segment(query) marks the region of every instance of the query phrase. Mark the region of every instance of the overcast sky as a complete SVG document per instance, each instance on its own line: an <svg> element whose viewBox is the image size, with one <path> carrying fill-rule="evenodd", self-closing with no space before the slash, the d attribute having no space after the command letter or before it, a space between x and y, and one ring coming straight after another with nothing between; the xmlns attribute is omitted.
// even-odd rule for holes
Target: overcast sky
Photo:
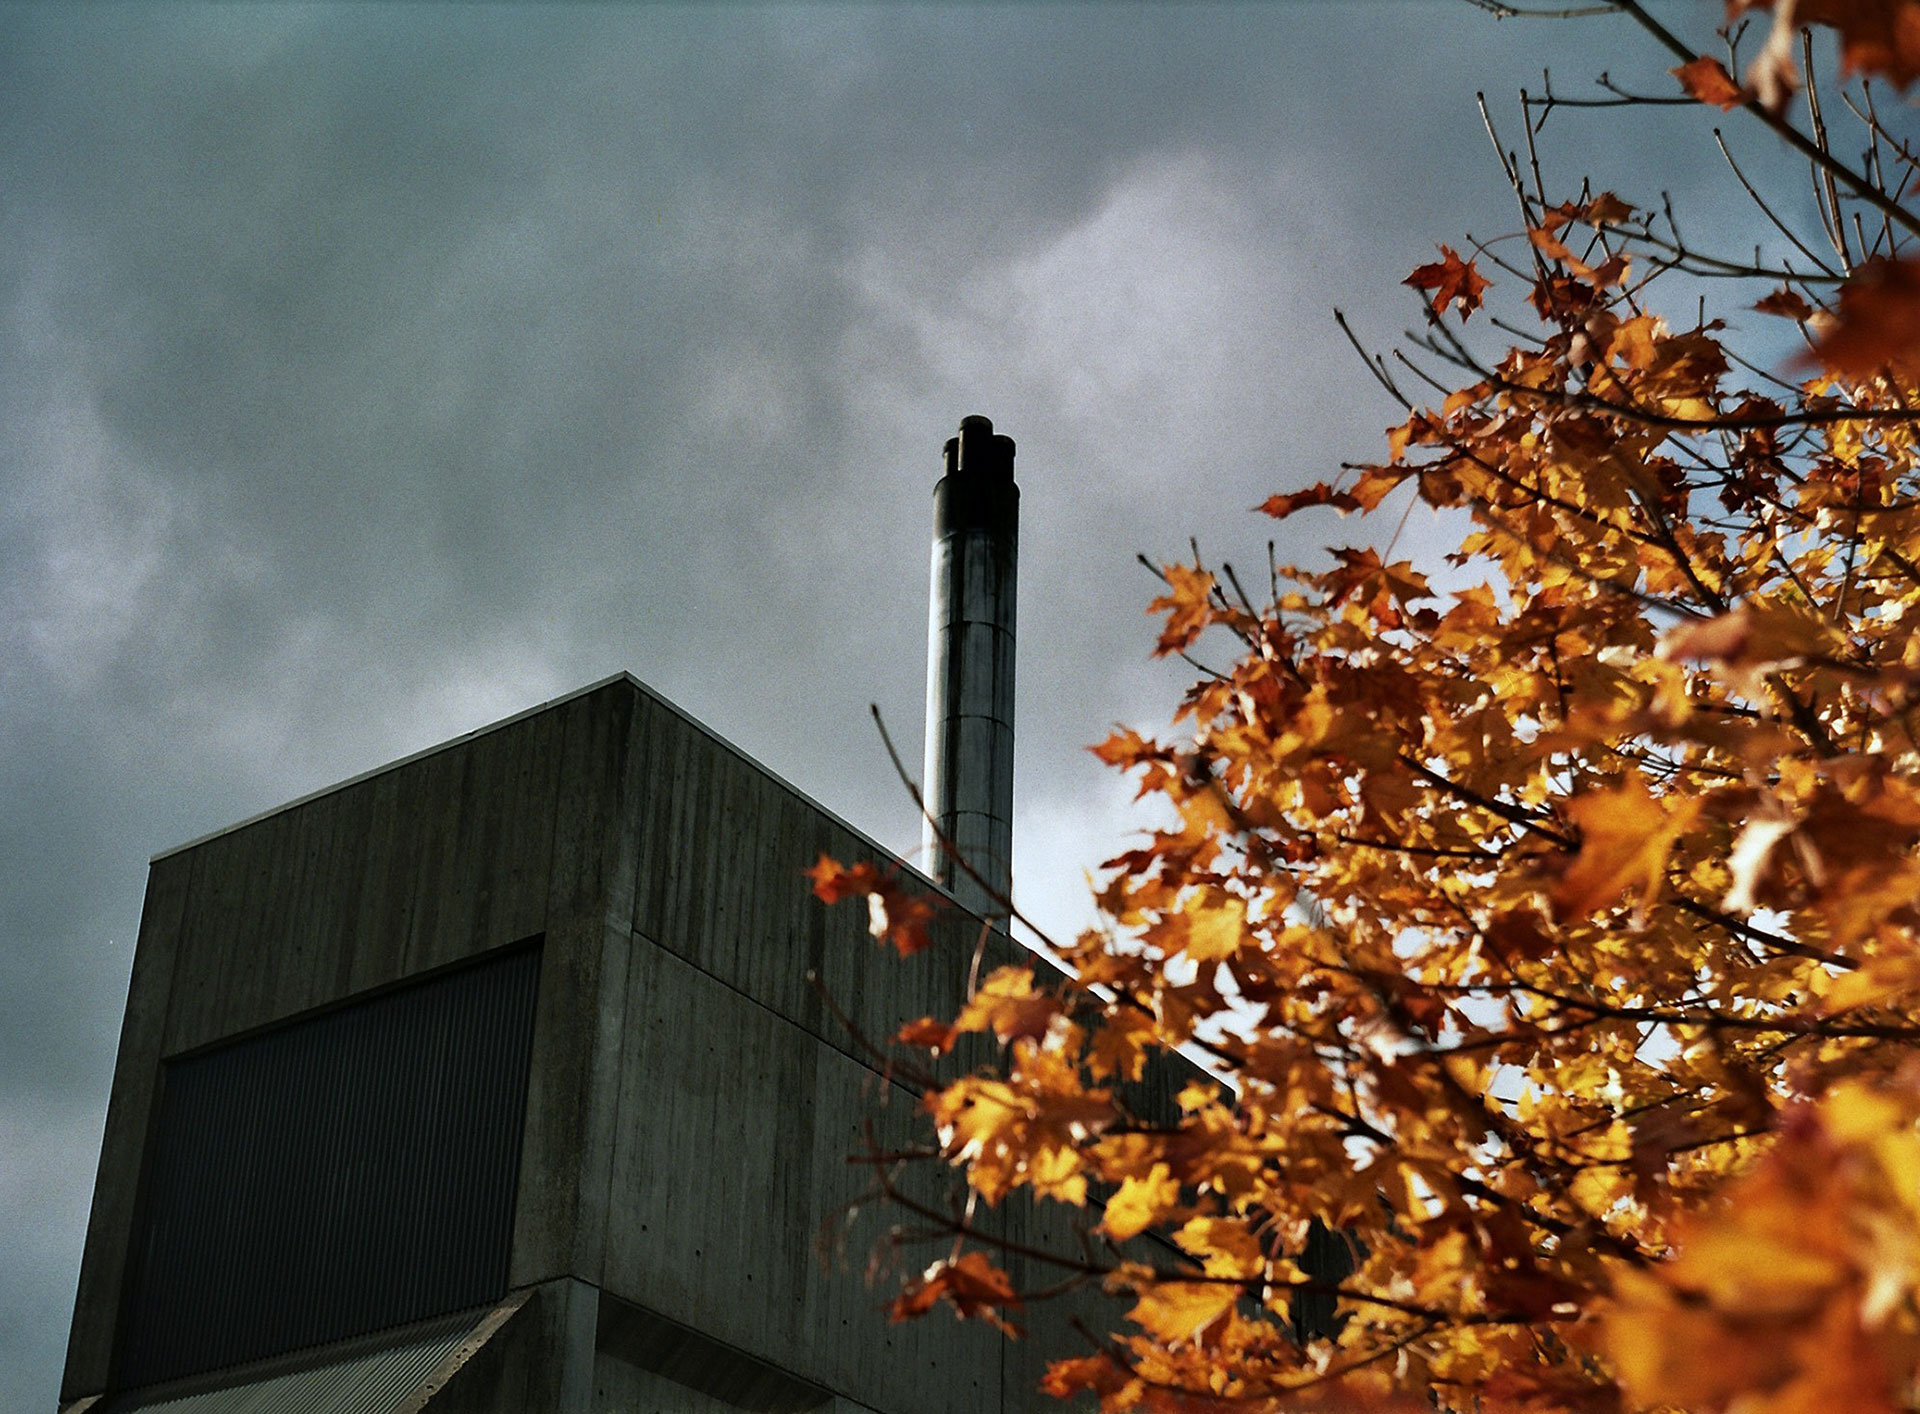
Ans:
<svg viewBox="0 0 1920 1414"><path fill-rule="evenodd" d="M148 856L153 852L624 669L629 670L861 828L904 851L918 832L866 715L875 701L918 761L930 496L943 440L976 411L1016 439L1023 499L1015 893L1060 927L1081 916L1081 874L1124 840L1126 790L1080 750L1117 722L1163 725L1184 674L1149 662L1151 581L1133 560L1202 551L1258 564L1270 526L1250 506L1380 451L1392 412L1332 325L1334 305L1383 342L1414 314L1400 279L1439 242L1514 224L1472 100L1484 88L1511 127L1517 86L1613 75L1662 89L1665 61L1623 23L1529 24L1433 4L853 7L0 7L0 1372L0 1408L49 1409L56 1389ZM1702 113L1555 118L1548 165L1642 196L1669 186L1709 224L1726 197ZM1328 519L1281 549L1296 559L1353 528ZM1417 520L1402 547L1437 543Z"/></svg>

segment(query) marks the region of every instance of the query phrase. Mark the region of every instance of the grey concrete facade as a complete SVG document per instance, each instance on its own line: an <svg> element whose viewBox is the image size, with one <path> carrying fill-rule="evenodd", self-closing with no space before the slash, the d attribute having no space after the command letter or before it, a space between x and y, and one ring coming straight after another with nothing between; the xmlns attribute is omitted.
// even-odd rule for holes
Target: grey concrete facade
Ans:
<svg viewBox="0 0 1920 1414"><path fill-rule="evenodd" d="M846 860L888 859L883 850L625 675L154 859L122 1032L63 1384L63 1406L78 1409L115 1391L115 1353L144 1162L167 1060L537 937L542 950L507 1293L516 1304L427 1401L431 1410L642 1410L691 1414L738 1408L956 1414L1029 1407L1044 1351L944 1317L890 1326L862 1272L874 1225L857 1228L845 1262L824 1265L815 1243L823 1221L865 1186L865 1172L847 1163L872 1119L886 1143L914 1134L914 1097L881 1071L808 983L811 974L864 1034L884 1038L906 1017L948 1013L962 992L978 924L956 917L943 945L904 961L875 947L861 910L819 906L800 873L824 851Z"/></svg>

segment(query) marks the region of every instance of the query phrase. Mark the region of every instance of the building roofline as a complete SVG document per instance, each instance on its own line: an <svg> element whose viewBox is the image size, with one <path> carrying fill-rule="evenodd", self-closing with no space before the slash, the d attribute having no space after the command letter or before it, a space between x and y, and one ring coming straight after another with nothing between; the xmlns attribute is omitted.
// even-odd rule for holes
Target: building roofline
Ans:
<svg viewBox="0 0 1920 1414"><path fill-rule="evenodd" d="M627 671L621 671L463 734L361 772L150 855L150 865L247 828L272 817L515 724L618 683L627 684L757 770L884 857L891 859L913 872L917 882L950 897L949 892L934 882L919 868L831 810L683 708Z"/></svg>

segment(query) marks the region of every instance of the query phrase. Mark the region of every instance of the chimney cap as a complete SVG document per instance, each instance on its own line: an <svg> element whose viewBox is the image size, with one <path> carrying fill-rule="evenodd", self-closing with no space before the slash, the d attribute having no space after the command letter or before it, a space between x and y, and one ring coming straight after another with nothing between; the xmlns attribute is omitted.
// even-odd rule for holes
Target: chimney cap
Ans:
<svg viewBox="0 0 1920 1414"><path fill-rule="evenodd" d="M943 449L943 473L950 476L957 473L966 477L1011 481L1016 448L1013 438L994 433L991 419L975 414L964 417L960 422L958 435L948 440Z"/></svg>

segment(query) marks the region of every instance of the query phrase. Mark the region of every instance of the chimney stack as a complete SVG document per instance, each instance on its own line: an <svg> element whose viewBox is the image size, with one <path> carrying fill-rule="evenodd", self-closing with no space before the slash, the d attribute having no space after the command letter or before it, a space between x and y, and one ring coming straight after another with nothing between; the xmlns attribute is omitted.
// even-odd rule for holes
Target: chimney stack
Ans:
<svg viewBox="0 0 1920 1414"><path fill-rule="evenodd" d="M929 873L969 909L1005 927L1011 884L1015 595L1019 491L1013 479L1014 441L996 433L986 416L968 416L944 447L943 476L935 487L924 779L929 820L923 831L923 854Z"/></svg>

